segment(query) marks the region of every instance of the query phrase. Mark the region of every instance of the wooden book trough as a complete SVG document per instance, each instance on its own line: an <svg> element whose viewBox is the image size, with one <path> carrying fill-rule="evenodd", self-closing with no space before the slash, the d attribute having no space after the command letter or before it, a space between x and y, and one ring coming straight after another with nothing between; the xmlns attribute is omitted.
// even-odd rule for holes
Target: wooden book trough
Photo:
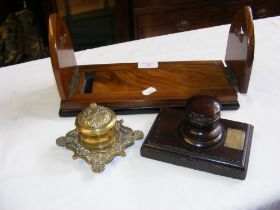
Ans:
<svg viewBox="0 0 280 210"><path fill-rule="evenodd" d="M57 14L52 14L49 19L49 48L52 65L61 100L59 116L73 116L86 107L92 102L95 102L111 108L119 113L123 111L144 110L151 110L158 109L162 107L176 107L185 106L187 99L194 95L210 95L216 97L222 103L223 109L236 109L240 106L237 99L237 91L243 93L247 92L253 60L254 52L254 30L251 9L248 7L243 7L236 15L231 25L229 33L225 61L228 67L225 67L222 61L206 61L158 62L158 68L151 69L138 69L138 63L90 65L77 65L69 32L65 23ZM154 87L157 91L149 95L145 95L141 92L150 87Z"/></svg>

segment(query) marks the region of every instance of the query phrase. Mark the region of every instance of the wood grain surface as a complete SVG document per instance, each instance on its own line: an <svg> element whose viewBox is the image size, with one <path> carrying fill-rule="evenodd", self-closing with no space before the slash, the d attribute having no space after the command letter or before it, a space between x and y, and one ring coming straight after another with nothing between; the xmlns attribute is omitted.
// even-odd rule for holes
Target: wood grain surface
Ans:
<svg viewBox="0 0 280 210"><path fill-rule="evenodd" d="M235 74L237 78L238 82L238 88L241 93L246 93L248 89L251 72L254 58L254 48L255 44L254 31L253 19L251 10L249 6L241 8L235 16L231 25L229 34L228 39L225 61L227 65Z"/></svg>
<svg viewBox="0 0 280 210"><path fill-rule="evenodd" d="M235 88L229 81L225 72L225 68L222 61L197 61L175 62L160 62L157 68L143 69L138 67L137 63L132 63L93 65L77 65L74 53L70 34L63 20L56 14L51 14L49 21L49 43L50 53L53 69L61 99L60 115L72 115L84 108L91 102L96 102L112 108L116 110L137 109L141 109L146 110L151 108L172 107L184 107L188 99L194 95L208 95L216 97L221 101L223 108L232 109L237 109L239 106L237 99L237 94ZM237 15L234 20L230 30L226 59L228 66L233 69L237 77L239 90L245 93L248 87L254 49L253 31L249 7L245 7ZM156 88L155 92L149 95L145 95L141 92L150 87ZM248 47L246 44L248 39Z"/></svg>

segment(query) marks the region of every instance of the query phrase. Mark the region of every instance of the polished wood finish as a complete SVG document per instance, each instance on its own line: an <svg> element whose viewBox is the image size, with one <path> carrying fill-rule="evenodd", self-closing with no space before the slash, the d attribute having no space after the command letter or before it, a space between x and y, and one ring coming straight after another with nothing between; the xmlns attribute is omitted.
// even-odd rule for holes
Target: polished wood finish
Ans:
<svg viewBox="0 0 280 210"><path fill-rule="evenodd" d="M254 1L254 13L253 13L255 18L263 18L267 17L280 15L280 0L256 0L258 1Z"/></svg>
<svg viewBox="0 0 280 210"><path fill-rule="evenodd" d="M251 144L253 132L253 125L222 119L218 120L222 127L222 135L220 139L213 144L213 139L208 140L211 144L207 145L205 139L194 137L190 141L186 141L184 134L186 131L181 127L190 120L188 118L185 114L187 111L173 108L163 108L157 117L147 137L140 150L142 156L161 161L187 167L212 173L239 179L245 179L247 172ZM240 149L227 146L228 137L227 136L231 129L237 130L240 132L244 133L244 144ZM203 130L204 134L208 132L206 127L205 133ZM196 144L192 144L196 141Z"/></svg>
<svg viewBox="0 0 280 210"><path fill-rule="evenodd" d="M115 0L106 0L108 1L100 0L93 0L89 1L79 0L69 0L67 1L55 0L56 5L58 13L61 17L63 17L71 15L75 15L87 12L91 12L91 11L103 9L108 6L110 7L114 7L115 5Z"/></svg>
<svg viewBox="0 0 280 210"><path fill-rule="evenodd" d="M204 148L211 147L219 143L222 139L223 133L223 129L221 123L219 122L220 118L221 105L217 99L213 97L205 95L198 95L190 98L187 104L186 114L186 118L184 122L180 126L180 132L182 137L186 143L192 146L199 148Z"/></svg>
<svg viewBox="0 0 280 210"><path fill-rule="evenodd" d="M188 1L169 1L170 3L166 1L146 1L142 2L138 1L134 1L134 8L133 12L134 16L134 30L135 38L137 39L166 34L179 32L201 28L218 25L222 24L222 16L221 12L222 8L222 4L218 1L204 2L200 1Z"/></svg>
<svg viewBox="0 0 280 210"><path fill-rule="evenodd" d="M56 14L51 14L49 20L49 51L54 74L58 88L61 100L67 100L69 95L69 91L70 79L72 74L77 66L73 48L72 40L69 33L68 29L64 21Z"/></svg>
<svg viewBox="0 0 280 210"><path fill-rule="evenodd" d="M241 93L246 93L248 89L249 82L253 63L254 57L254 48L255 44L254 31L253 19L252 14L250 7L245 7L242 9L240 9L234 18L230 28L228 39L225 61L227 65L235 74L237 78L238 82L238 88Z"/></svg>
<svg viewBox="0 0 280 210"><path fill-rule="evenodd" d="M244 6L251 6L254 19L262 18L280 15L280 0L191 0L116 0L113 12L113 16L107 16L114 24L108 24L109 20L98 16L91 15L78 19L73 15L67 20L75 18L75 27L76 31L81 31L84 33L72 33L74 45L74 49L86 49L117 42L121 42L178 32L213 26L217 25L230 23L238 10ZM50 12L59 12L55 0L49 1L41 1L41 7L43 18L47 20ZM102 24L102 27L107 28L104 36L100 37L100 33L95 33L94 30L89 30L89 34L83 29L85 25L90 27L97 23ZM47 42L47 29L45 24L40 24L42 29L42 34L44 37L44 42ZM69 10L75 10L75 5L71 8L73 0L68 2ZM75 3L81 2L93 5L93 1L84 1L80 0ZM62 1L57 1L60 5ZM115 34L110 33L115 30ZM69 25L71 30L73 26ZM94 7L99 5L97 3ZM112 2L111 0L106 2Z"/></svg>
<svg viewBox="0 0 280 210"><path fill-rule="evenodd" d="M223 2L224 18L224 23L231 23L233 19L236 14L242 7L247 6L251 6L249 7L254 8L254 0L227 0ZM256 2L259 0L255 1ZM254 17L255 19L255 14Z"/></svg>
<svg viewBox="0 0 280 210"><path fill-rule="evenodd" d="M230 105L236 109L238 106L236 91L229 84L224 74L223 65L221 61L212 61L210 62L204 61L192 62L160 62L158 69L138 69L137 64L118 64L79 66L79 70L81 75L78 88L75 94L71 95L68 100L62 101L61 108L67 110L80 110L88 105L92 101L111 107L115 110L124 109L134 109L139 108L143 109L152 108L159 108L165 106L184 106L188 98L194 95L201 94L208 94L219 98L225 106ZM93 76L93 83L89 90L85 90L86 84L86 75L90 72ZM146 96L142 94L142 91L149 87L153 87L157 90L155 93Z"/></svg>
<svg viewBox="0 0 280 210"><path fill-rule="evenodd" d="M138 39L184 31L230 23L238 10L245 6L250 6L253 11L254 19L280 15L280 0L213 0L209 1L197 0L177 0L173 1L163 0L132 0L132 11L134 22L134 38Z"/></svg>
<svg viewBox="0 0 280 210"><path fill-rule="evenodd" d="M61 104L60 115L63 116L75 114L87 106L93 101L112 108L117 111L131 109L129 110L142 109L144 110L165 107L183 107L188 99L194 95L199 95L204 94L214 96L220 100L224 108L231 109L237 109L239 106L237 99L237 94L235 88L229 81L225 72L225 68L222 61L199 61L177 62L160 62L157 68L151 69L139 69L137 63L117 64L93 65L77 66L70 35L64 22L58 15L54 14L50 16L49 28L49 45L52 64L61 99ZM143 95L142 91L150 87L154 87L157 91L149 95Z"/></svg>
<svg viewBox="0 0 280 210"><path fill-rule="evenodd" d="M172 0L174 1L166 0L133 0L133 8L146 8L162 6L169 7L167 6L172 6L180 4L188 4L197 2L197 0Z"/></svg>
<svg viewBox="0 0 280 210"><path fill-rule="evenodd" d="M130 6L129 0L117 0L116 3L116 16L117 32L118 42L124 42L128 41L132 39L131 30L130 32L131 25L130 27L131 21L129 17L131 16L130 11Z"/></svg>

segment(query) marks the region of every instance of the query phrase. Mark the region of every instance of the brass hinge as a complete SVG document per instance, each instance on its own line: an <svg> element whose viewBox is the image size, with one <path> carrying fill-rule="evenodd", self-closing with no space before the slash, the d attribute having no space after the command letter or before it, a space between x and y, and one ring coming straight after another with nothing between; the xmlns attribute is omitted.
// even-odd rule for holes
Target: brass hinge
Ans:
<svg viewBox="0 0 280 210"><path fill-rule="evenodd" d="M69 94L70 96L77 92L78 86L79 86L80 74L78 67L77 66L74 72L73 72L69 86Z"/></svg>
<svg viewBox="0 0 280 210"><path fill-rule="evenodd" d="M230 86L236 89L238 89L238 82L237 78L235 74L230 68L231 67L224 67L224 69L225 75L229 82Z"/></svg>

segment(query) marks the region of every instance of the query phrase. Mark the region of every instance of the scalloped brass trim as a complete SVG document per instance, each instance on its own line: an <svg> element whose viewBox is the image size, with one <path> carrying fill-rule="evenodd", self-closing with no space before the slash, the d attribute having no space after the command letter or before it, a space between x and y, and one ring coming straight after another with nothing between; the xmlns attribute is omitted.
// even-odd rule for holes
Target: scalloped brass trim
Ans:
<svg viewBox="0 0 280 210"><path fill-rule="evenodd" d="M113 144L105 149L100 150L96 150L90 149L82 145L79 140L79 133L77 129L71 131L67 133L65 137L59 137L56 141L57 146L65 147L74 152L73 159L77 159L78 157L84 159L87 163L91 165L92 172L98 173L103 172L106 164L112 161L114 157L118 155L125 156L125 148L133 144L135 140L141 140L144 136L143 132L138 130L134 131L130 128L123 126L123 120L119 120L121 121L116 121L116 125L117 139Z"/></svg>

